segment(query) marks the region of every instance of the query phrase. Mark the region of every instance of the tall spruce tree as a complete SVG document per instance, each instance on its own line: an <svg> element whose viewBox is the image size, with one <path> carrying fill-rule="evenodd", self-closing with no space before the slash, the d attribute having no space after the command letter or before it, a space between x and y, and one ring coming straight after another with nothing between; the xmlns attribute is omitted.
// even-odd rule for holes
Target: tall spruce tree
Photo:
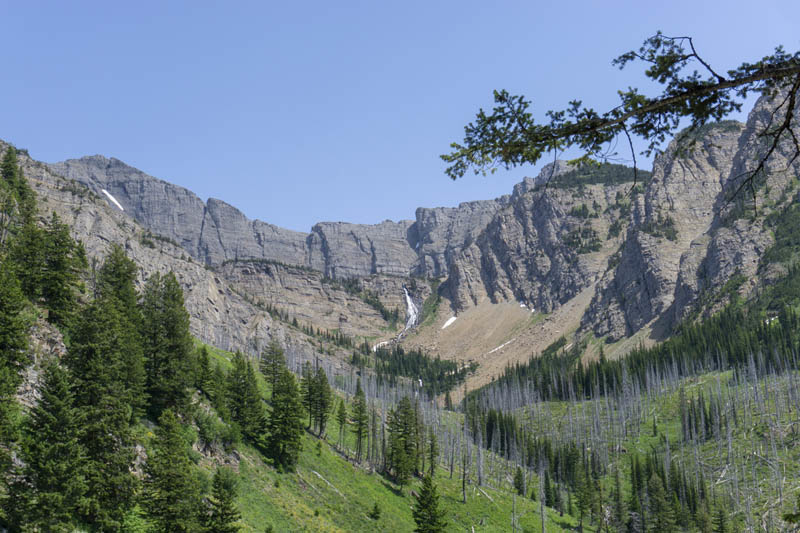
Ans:
<svg viewBox="0 0 800 533"><path fill-rule="evenodd" d="M415 533L440 533L446 530L447 524L444 511L439 506L439 498L436 487L433 482L431 477L427 475L423 479L419 494L414 497L416 501L413 510L413 517L416 524Z"/></svg>
<svg viewBox="0 0 800 533"><path fill-rule="evenodd" d="M266 420L263 403L258 388L255 373L252 366L240 352L235 352L233 359L233 367L229 373L227 382L228 400L228 410L232 419L238 424L243 435L250 441L257 444L261 441L266 425Z"/></svg>
<svg viewBox="0 0 800 533"><path fill-rule="evenodd" d="M81 412L74 407L74 397L66 371L54 363L50 363L43 373L39 403L32 409L23 429L20 456L24 464L17 482L11 489L17 492L17 527L41 531L66 532L74 530L83 505L87 487L85 477L86 457L84 448L80 441L80 431L83 421Z"/></svg>
<svg viewBox="0 0 800 533"><path fill-rule="evenodd" d="M647 492L650 503L650 508L647 517L647 531L655 533L669 533L676 530L675 521L674 510L666 492L664 486L662 479L656 474L652 474L647 484Z"/></svg>
<svg viewBox="0 0 800 533"><path fill-rule="evenodd" d="M166 275L154 274L149 278L144 288L141 307L143 318L143 337L147 383L151 414L158 417L164 409L170 408L182 411L187 408L189 397L189 387L192 383L193 346L189 328L189 316L184 306L183 292L173 272L171 272Z"/></svg>
<svg viewBox="0 0 800 533"><path fill-rule="evenodd" d="M17 404L15 397L16 390L22 380L22 371L31 359L27 352L29 320L25 317L23 312L26 306L26 302L10 262L0 254L0 443L7 445L0 447L0 467L4 467L8 458L3 452L15 433L13 429Z"/></svg>
<svg viewBox="0 0 800 533"><path fill-rule="evenodd" d="M33 221L29 221L20 227L10 245L9 259L15 264L17 275L24 293L30 300L38 303L42 295L46 249L46 232Z"/></svg>
<svg viewBox="0 0 800 533"><path fill-rule="evenodd" d="M212 494L209 500L210 508L205 518L204 525L204 533L238 533L241 529L236 523L240 520L241 515L235 503L237 488L237 480L234 472L230 468L217 467L212 484Z"/></svg>
<svg viewBox="0 0 800 533"><path fill-rule="evenodd" d="M172 410L166 408L160 417L152 452L147 460L145 486L146 498L144 502L148 514L157 526L157 530L167 533L188 533L198 531L200 524L201 495L198 489L196 477L191 474L193 466L188 453L188 444L182 435L181 422Z"/></svg>
<svg viewBox="0 0 800 533"><path fill-rule="evenodd" d="M368 432L368 415L365 395L361 385L361 381L359 377L357 381L356 391L352 406L352 430L356 439L356 459L359 463L362 458L364 442Z"/></svg>
<svg viewBox="0 0 800 533"><path fill-rule="evenodd" d="M339 427L337 446L343 446L347 428L348 421L347 420L347 411L345 401L343 398L338 404L338 407L336 413L336 420Z"/></svg>
<svg viewBox="0 0 800 533"><path fill-rule="evenodd" d="M307 428L311 429L316 410L317 396L317 392L314 380L314 374L310 361L305 361L302 367L301 374L300 387L303 404L308 414L308 423Z"/></svg>
<svg viewBox="0 0 800 533"><path fill-rule="evenodd" d="M333 400L333 394L326 373L320 365L315 372L313 381L316 393L315 396L316 401L314 408L314 422L317 429L318 436L323 437L325 433L327 423Z"/></svg>
<svg viewBox="0 0 800 533"><path fill-rule="evenodd" d="M414 472L417 464L417 433L415 412L408 397L403 397L395 408L390 411L388 420L389 442L389 455L387 463L393 474L395 481L401 485L407 484Z"/></svg>
<svg viewBox="0 0 800 533"><path fill-rule="evenodd" d="M61 221L54 212L45 227L44 238L44 262L41 280L41 294L48 309L50 321L60 325L70 325L78 304L77 295L84 289L79 275L87 268L85 252L81 244L72 239L69 232L69 227Z"/></svg>
<svg viewBox="0 0 800 533"><path fill-rule="evenodd" d="M127 400L133 410L133 417L137 418L143 414L147 404L145 367L141 333L143 320L138 303L138 296L135 285L138 270L136 264L128 258L121 246L114 243L97 275L97 297L107 299L118 311L123 323L123 330L128 337L124 342L126 348L124 366Z"/></svg>
<svg viewBox="0 0 800 533"><path fill-rule="evenodd" d="M97 530L120 530L125 513L131 508L138 480L132 474L134 454L130 424L132 412L126 391L127 372L125 366L127 356L125 342L129 337L129 332L124 331L125 323L115 305L105 298L99 298L81 312L73 332L69 349L64 361L70 371L76 406L84 417L79 440L86 450L87 460L86 476L87 486L84 520Z"/></svg>
<svg viewBox="0 0 800 533"><path fill-rule="evenodd" d="M294 375L284 368L278 377L273 392L272 410L269 417L268 427L267 448L268 452L275 464L292 471L299 457L302 446L301 438L303 430L301 397Z"/></svg>
<svg viewBox="0 0 800 533"><path fill-rule="evenodd" d="M260 371L271 386L273 390L283 369L286 365L285 355L283 350L276 340L272 340L264 350L263 350L260 363Z"/></svg>

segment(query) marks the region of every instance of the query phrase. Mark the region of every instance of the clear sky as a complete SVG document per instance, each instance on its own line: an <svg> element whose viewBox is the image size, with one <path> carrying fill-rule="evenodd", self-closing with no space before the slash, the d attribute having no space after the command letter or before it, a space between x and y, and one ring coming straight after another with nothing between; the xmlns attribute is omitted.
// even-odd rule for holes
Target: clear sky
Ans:
<svg viewBox="0 0 800 533"><path fill-rule="evenodd" d="M609 60L639 44L659 28L667 34L694 36L697 48L722 71L769 54L778 43L793 51L800 49L800 1L561 1L372 1L146 2L1 1L0 15L3 71L0 137L49 162L98 153L120 159L155 176L190 188L203 198L218 197L238 207L249 216L305 232L317 221L343 220L364 223L413 218L415 207L449 205L506 194L525 175L535 175L539 169L524 168L488 177L472 176L453 182L444 176L445 164L439 159L481 106L491 106L491 90L503 88L532 97L537 116L576 97L601 110L616 103L616 90L642 81L639 73L615 70Z"/></svg>

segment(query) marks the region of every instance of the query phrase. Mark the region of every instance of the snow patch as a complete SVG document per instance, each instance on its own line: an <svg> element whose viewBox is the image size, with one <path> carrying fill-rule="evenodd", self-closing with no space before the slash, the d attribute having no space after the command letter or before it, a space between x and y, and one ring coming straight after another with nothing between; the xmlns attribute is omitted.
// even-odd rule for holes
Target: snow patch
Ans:
<svg viewBox="0 0 800 533"><path fill-rule="evenodd" d="M117 201L117 199L106 190L101 188L101 192L105 194L108 199L117 207L122 211L124 211L124 209L121 204Z"/></svg>
<svg viewBox="0 0 800 533"><path fill-rule="evenodd" d="M456 321L457 317L456 318L455 316L448 319L441 328L442 330L446 328Z"/></svg>
<svg viewBox="0 0 800 533"><path fill-rule="evenodd" d="M500 350L509 344L515 341L517 339L515 338L514 338L493 349L486 354L488 355L494 353Z"/></svg>

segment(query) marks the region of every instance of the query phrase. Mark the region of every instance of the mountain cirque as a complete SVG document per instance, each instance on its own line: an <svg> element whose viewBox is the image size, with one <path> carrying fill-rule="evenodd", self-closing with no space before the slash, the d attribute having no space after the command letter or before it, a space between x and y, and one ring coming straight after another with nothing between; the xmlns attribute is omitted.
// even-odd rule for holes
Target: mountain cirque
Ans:
<svg viewBox="0 0 800 533"><path fill-rule="evenodd" d="M99 261L112 241L123 245L145 274L174 270L184 286L194 334L219 347L254 352L274 337L299 354L312 357L320 347L284 320L287 316L299 322L376 342L397 337L406 306L403 288L409 288L418 308L437 286L441 304L425 306L425 324L402 341L426 348L443 357L484 361L484 373L501 371L488 360L512 362L526 358L559 335L576 331L614 342L636 335L641 339L662 339L687 314L720 305L712 296L737 273L747 280L738 289L744 295L761 280L762 256L774 240L762 217L742 216L739 203L727 199L763 149L755 133L770 117L770 101L761 99L745 124L722 122L692 133L696 143L684 154L676 140L655 160L652 173L639 172L635 188L632 169L615 165L574 169L561 162L546 167L536 179L526 178L508 195L492 200L463 203L454 208L417 208L414 220L367 225L320 221L307 233L288 230L246 216L236 208L216 198L205 202L187 189L156 179L118 160L95 155L48 165L21 155L23 167L42 200L43 210L58 212L85 244L89 257ZM794 201L800 162L789 162L787 146L772 159L767 183L755 191L759 203L772 212ZM380 311L399 309L399 326L394 330ZM468 324L471 342L465 346L452 336ZM341 365L348 353L333 351L331 361ZM444 322L454 316L466 319L442 329ZM265 310L279 308L284 315L280 320ZM496 306L512 304L518 311L503 311Z"/></svg>

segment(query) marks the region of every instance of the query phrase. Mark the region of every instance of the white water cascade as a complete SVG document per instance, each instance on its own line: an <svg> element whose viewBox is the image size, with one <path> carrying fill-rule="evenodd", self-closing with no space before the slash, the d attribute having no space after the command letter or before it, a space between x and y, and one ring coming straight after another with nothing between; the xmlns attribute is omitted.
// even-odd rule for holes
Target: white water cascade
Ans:
<svg viewBox="0 0 800 533"><path fill-rule="evenodd" d="M408 318L404 330L404 332L408 330L417 324L418 316L418 310L405 286L403 288L405 296L407 307L407 314Z"/></svg>

